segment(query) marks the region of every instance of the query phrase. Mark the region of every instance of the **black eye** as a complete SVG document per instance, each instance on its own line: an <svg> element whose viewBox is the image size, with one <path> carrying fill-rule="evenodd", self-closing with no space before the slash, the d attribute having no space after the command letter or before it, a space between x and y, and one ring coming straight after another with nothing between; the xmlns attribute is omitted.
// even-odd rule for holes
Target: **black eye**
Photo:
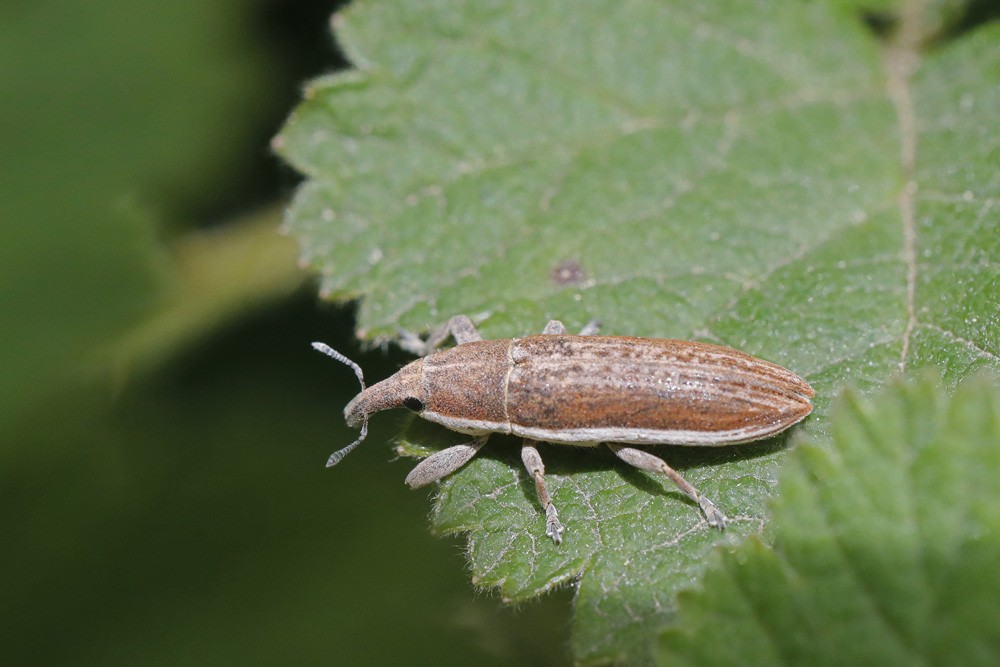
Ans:
<svg viewBox="0 0 1000 667"><path fill-rule="evenodd" d="M408 409L415 412L420 412L424 410L424 405L422 401L415 397L408 397L403 400L403 405Z"/></svg>

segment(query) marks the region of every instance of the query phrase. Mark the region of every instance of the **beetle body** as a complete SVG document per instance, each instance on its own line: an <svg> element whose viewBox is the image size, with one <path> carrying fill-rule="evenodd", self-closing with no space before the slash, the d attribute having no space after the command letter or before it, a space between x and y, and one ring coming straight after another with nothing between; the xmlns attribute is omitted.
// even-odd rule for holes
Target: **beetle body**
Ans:
<svg viewBox="0 0 1000 667"><path fill-rule="evenodd" d="M751 441L778 433L809 415L813 389L794 373L774 364L724 346L682 340L605 336L537 335L523 338L468 342L415 361L393 376L363 391L344 409L347 422L355 424L373 411L410 405L422 418L468 434L503 433L547 442L593 445L603 442L638 444L720 445Z"/></svg>
<svg viewBox="0 0 1000 667"><path fill-rule="evenodd" d="M477 436L475 441L441 450L423 460L405 479L414 488L442 478L468 462L493 432L523 437L522 460L535 482L537 493L546 515L546 533L558 544L564 530L546 487L537 441L592 446L605 442L619 458L640 469L665 474L701 508L709 524L723 529L726 516L663 460L646 451L627 446L664 444L715 446L746 442L774 435L805 418L811 411L813 390L804 379L781 366L723 346L685 340L567 334L560 321L551 321L540 336L482 341L469 319L459 315L426 341L404 340L408 349L426 354L385 380L365 389L360 367L320 342L313 347L353 367L363 389L344 409L349 425L363 427L360 439L330 456L327 466L335 465L366 437L368 416L382 410L405 407L452 430ZM458 344L453 348L434 351L450 333Z"/></svg>

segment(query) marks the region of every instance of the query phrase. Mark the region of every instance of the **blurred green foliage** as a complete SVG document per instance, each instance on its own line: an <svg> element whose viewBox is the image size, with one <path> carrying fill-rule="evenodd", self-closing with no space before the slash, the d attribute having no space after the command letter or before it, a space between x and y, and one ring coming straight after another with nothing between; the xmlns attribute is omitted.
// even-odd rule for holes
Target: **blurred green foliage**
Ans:
<svg viewBox="0 0 1000 667"><path fill-rule="evenodd" d="M458 542L427 539L426 501L403 487L404 466L387 464L388 448L370 447L338 475L322 468L327 452L353 436L338 414L356 388L354 378L311 352L307 342L319 337L353 352L350 311L316 312L314 289L302 289L294 245L277 235L279 199L292 177L278 170L266 144L299 94L300 81L335 62L326 26L333 2L96 0L92 2L3 2L0 18L0 207L4 230L0 250L0 535L0 660L5 664L240 664L257 663L434 664L558 662L563 654L565 594L513 615L488 598L472 598ZM373 375L388 373L402 359L375 353L360 358ZM269 202L256 219L220 228L217 223ZM388 441L394 424L386 419L372 439Z"/></svg>

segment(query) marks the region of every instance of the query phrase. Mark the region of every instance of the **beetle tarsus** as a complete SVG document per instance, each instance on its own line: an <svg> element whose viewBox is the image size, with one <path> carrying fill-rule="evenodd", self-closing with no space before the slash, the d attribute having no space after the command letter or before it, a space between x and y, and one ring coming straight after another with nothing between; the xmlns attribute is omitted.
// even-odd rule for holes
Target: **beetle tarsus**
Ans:
<svg viewBox="0 0 1000 667"><path fill-rule="evenodd" d="M697 501L709 525L723 530L727 527L727 517L708 499L701 495Z"/></svg>
<svg viewBox="0 0 1000 667"><path fill-rule="evenodd" d="M565 532L565 528L559 520L557 510L551 503L545 508L546 518L546 535L550 537L557 545L561 543L562 539L562 533Z"/></svg>

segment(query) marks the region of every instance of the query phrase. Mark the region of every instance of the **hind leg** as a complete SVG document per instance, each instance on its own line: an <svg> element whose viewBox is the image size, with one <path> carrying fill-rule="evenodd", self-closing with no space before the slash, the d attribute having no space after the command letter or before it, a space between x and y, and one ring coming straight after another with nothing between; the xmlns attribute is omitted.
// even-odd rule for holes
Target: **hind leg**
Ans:
<svg viewBox="0 0 1000 667"><path fill-rule="evenodd" d="M559 520L557 511L547 490L544 477L544 465L537 449L534 445L535 441L525 439L522 449L522 460L528 472L533 476L539 501L544 510L546 518L546 535L552 538L556 544L561 543L561 536L565 529Z"/></svg>
<svg viewBox="0 0 1000 667"><path fill-rule="evenodd" d="M710 525L721 529L725 528L727 520L725 516L710 500L705 497L662 459L642 450L615 444L608 444L609 448L622 460L639 469L664 474L670 478L680 490L698 504Z"/></svg>

